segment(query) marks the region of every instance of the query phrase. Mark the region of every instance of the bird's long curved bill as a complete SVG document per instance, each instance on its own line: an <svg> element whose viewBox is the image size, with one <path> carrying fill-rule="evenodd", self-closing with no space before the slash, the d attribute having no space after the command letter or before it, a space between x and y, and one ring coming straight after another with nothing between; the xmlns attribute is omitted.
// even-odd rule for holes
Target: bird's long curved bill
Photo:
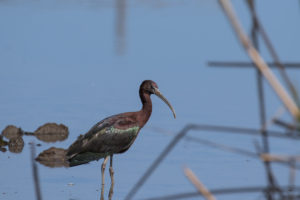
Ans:
<svg viewBox="0 0 300 200"><path fill-rule="evenodd" d="M160 98L166 103L173 113L174 117L175 118L176 118L176 114L175 111L167 99L163 96L161 92L156 88L154 94L158 96Z"/></svg>

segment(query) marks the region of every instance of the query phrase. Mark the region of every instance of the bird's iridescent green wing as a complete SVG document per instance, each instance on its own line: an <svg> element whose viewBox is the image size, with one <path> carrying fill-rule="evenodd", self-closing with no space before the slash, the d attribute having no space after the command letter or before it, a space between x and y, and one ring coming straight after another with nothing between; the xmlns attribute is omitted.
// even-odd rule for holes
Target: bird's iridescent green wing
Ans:
<svg viewBox="0 0 300 200"><path fill-rule="evenodd" d="M100 133L100 134L105 132L106 127L112 126L115 122L114 118L114 116L113 116L106 118L99 122L94 125L87 133L83 135L79 135L76 141L70 145L70 146L67 150L67 157L70 158L79 153L83 151L84 151L83 147L85 143L93 138L95 134Z"/></svg>
<svg viewBox="0 0 300 200"><path fill-rule="evenodd" d="M103 155L103 156L108 155L115 153L120 153L126 151L134 141L140 129L135 119L128 117L123 117L113 116L108 118L107 118L98 123L88 132L85 135L81 136L69 147L67 155L70 159L71 158L79 154L88 152L97 153Z"/></svg>

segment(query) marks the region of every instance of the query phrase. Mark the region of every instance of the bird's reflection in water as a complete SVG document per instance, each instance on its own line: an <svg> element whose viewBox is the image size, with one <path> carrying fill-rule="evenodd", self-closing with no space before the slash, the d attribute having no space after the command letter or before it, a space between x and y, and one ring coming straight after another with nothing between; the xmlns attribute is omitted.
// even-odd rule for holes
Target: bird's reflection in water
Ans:
<svg viewBox="0 0 300 200"><path fill-rule="evenodd" d="M52 147L40 153L36 159L39 163L45 166L53 168L58 167L70 167L69 164L69 163L66 158L66 150L62 148L60 148Z"/></svg>
<svg viewBox="0 0 300 200"><path fill-rule="evenodd" d="M40 153L36 159L39 163L43 165L51 168L66 167L66 168L71 167L75 167L71 165L70 164L66 156L67 150L62 148L60 148L52 147ZM114 186L114 172L110 173L111 179L111 183L109 192L108 197L109 200L111 200L113 196ZM104 182L101 186L101 195L100 200L104 200Z"/></svg>
<svg viewBox="0 0 300 200"><path fill-rule="evenodd" d="M0 136L0 151L2 152L6 152L7 150L6 146L8 146L8 150L13 153L21 153L24 147L24 142L23 137L24 135L29 136L34 136L39 140L45 142L54 142L61 141L65 140L68 136L69 134L68 127L62 124L50 123L46 123L33 132L27 132L13 125L8 125L2 132ZM4 138L8 139L8 141L7 142Z"/></svg>

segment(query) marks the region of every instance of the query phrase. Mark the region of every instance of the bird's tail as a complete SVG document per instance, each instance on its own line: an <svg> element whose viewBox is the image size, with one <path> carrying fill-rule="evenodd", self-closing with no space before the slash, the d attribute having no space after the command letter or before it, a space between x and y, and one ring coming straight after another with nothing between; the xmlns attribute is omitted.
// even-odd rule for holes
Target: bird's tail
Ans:
<svg viewBox="0 0 300 200"><path fill-rule="evenodd" d="M101 159L102 158L106 157L106 154L101 153L85 152L86 153L82 153L75 155L68 159L69 165L71 167L79 165L86 164L92 161Z"/></svg>

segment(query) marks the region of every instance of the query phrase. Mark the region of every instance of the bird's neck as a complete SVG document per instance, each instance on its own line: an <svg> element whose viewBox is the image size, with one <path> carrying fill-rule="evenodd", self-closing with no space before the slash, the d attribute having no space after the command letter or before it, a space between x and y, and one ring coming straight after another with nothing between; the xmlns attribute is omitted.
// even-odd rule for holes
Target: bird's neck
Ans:
<svg viewBox="0 0 300 200"><path fill-rule="evenodd" d="M143 127L146 123L150 117L152 112L152 102L150 96L150 94L142 90L141 89L139 93L140 95L141 101L143 105L142 108L139 112L140 122L140 126Z"/></svg>

